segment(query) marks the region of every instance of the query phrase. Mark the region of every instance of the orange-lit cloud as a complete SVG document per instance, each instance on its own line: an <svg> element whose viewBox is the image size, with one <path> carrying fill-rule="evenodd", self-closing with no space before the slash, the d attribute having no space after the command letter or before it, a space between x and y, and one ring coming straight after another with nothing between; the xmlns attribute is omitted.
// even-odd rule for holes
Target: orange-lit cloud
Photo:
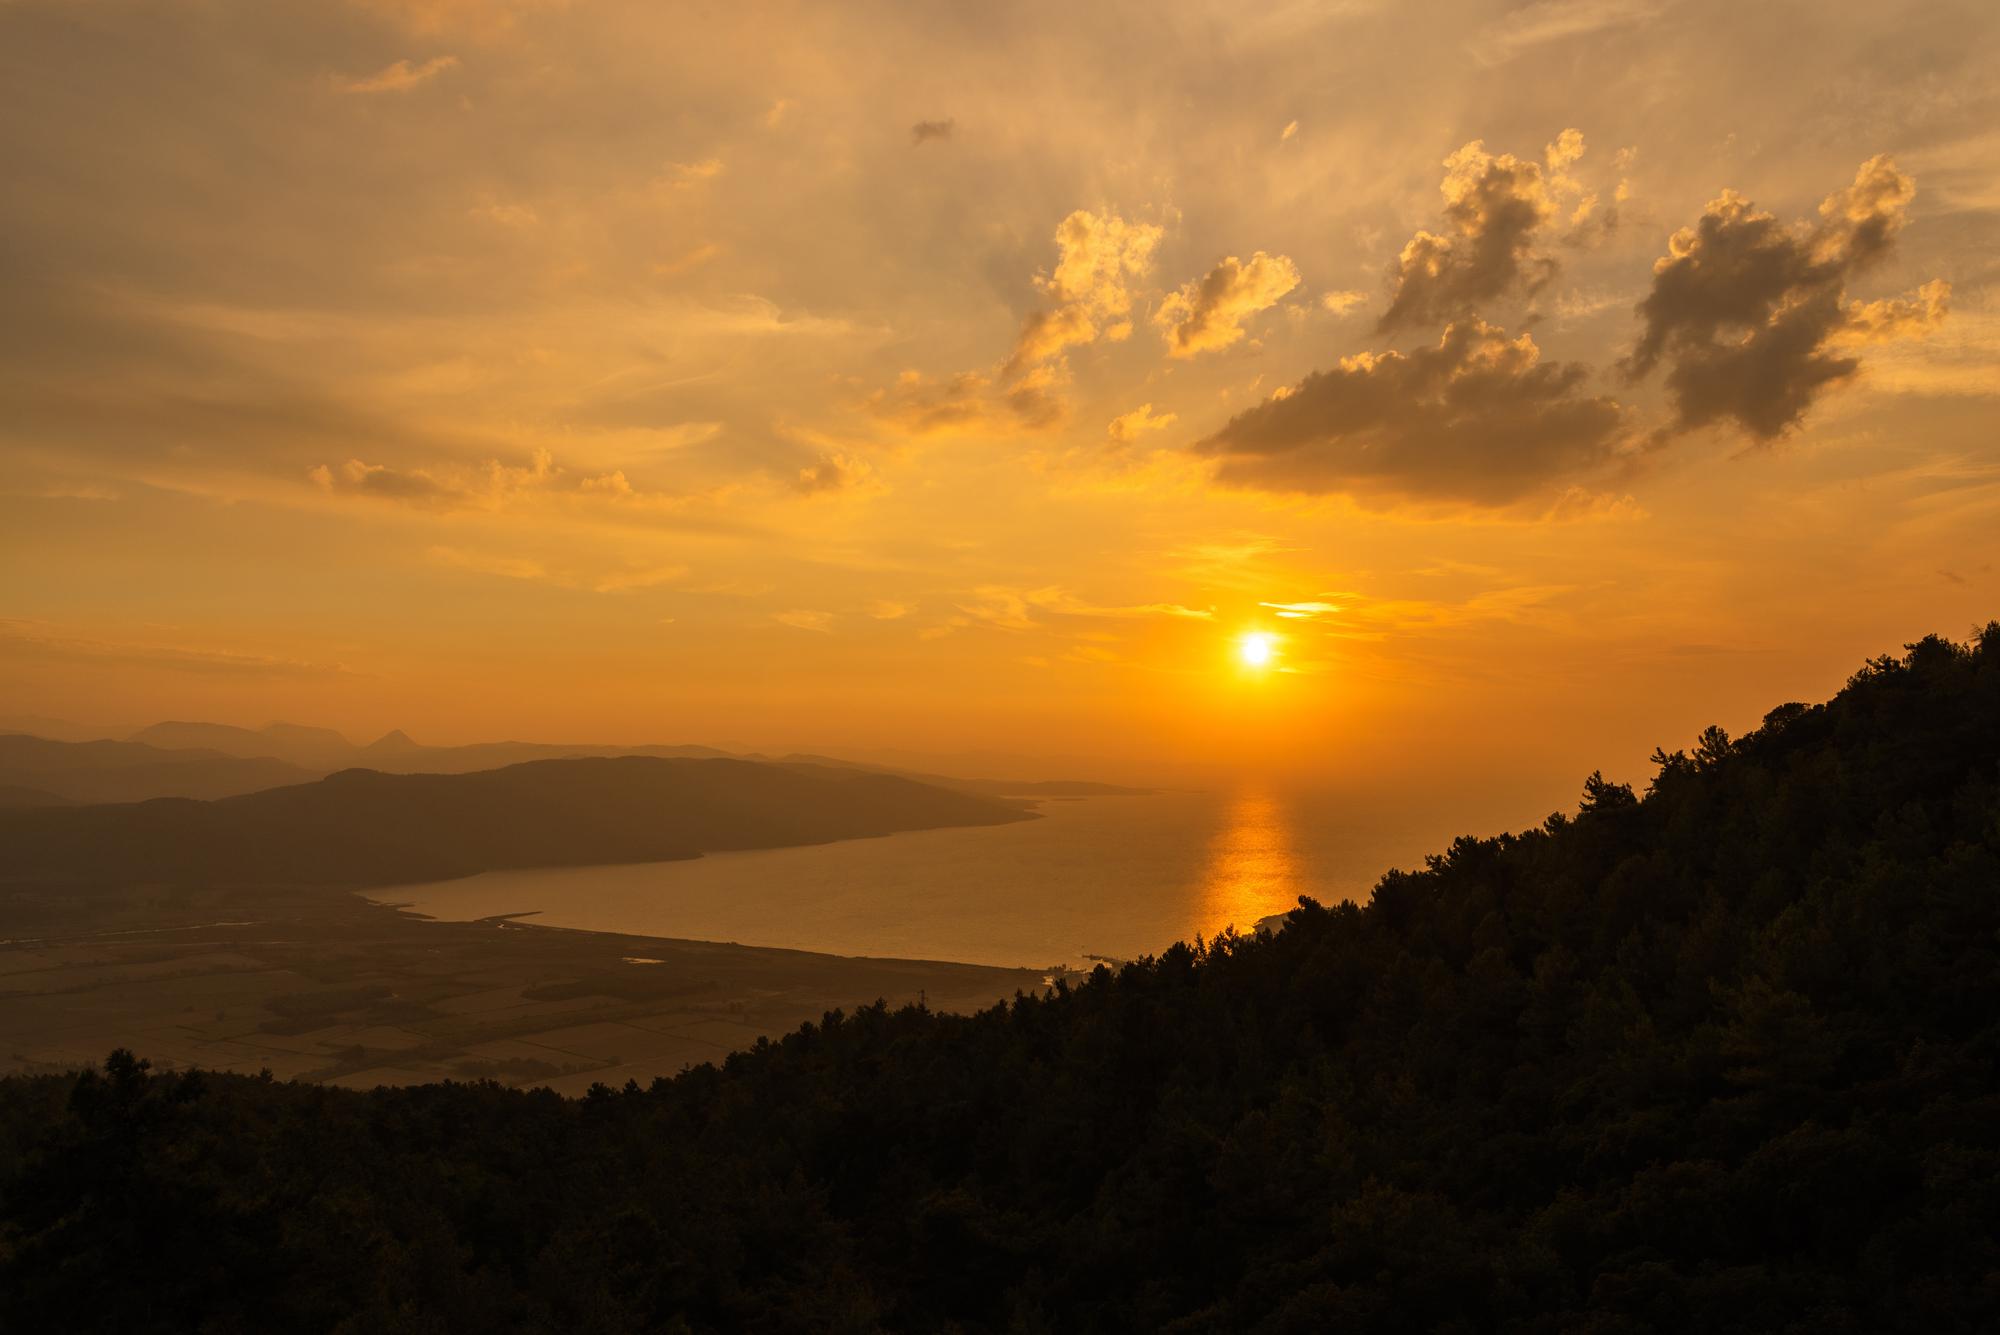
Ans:
<svg viewBox="0 0 2000 1335"><path fill-rule="evenodd" d="M1178 419L1176 414L1169 412L1156 414L1153 410L1153 404L1149 402L1113 419L1108 425L1107 434L1115 442L1128 443L1149 432L1161 430L1175 423Z"/></svg>
<svg viewBox="0 0 2000 1335"><path fill-rule="evenodd" d="M1625 367L1637 379L1670 362L1666 378L1676 409L1675 428L1685 430L1728 419L1759 439L1770 439L1796 426L1822 391L1857 374L1860 359L1831 348L1927 331L1944 317L1949 285L1932 283L1911 300L1850 304L1843 299L1847 283L1883 262L1905 222L1916 184L1884 155L1862 164L1852 184L1824 199L1816 224L1787 225L1731 190L1712 200L1697 223L1672 235L1668 254L1655 263L1652 287L1639 309L1645 328Z"/></svg>
<svg viewBox="0 0 2000 1335"><path fill-rule="evenodd" d="M1587 370L1576 364L1543 361L1531 335L1509 336L1477 319L1452 324L1436 344L1405 353L1359 354L1342 359L1334 369L1311 374L1289 391L1233 418L1197 447L1218 461L1217 478L1224 484L1294 492L1344 492L1366 498L1411 498L1498 506L1588 473L1607 461L1624 428L1624 414L1616 401L1582 392Z"/></svg>
<svg viewBox="0 0 2000 1335"><path fill-rule="evenodd" d="M408 91L458 66L457 56L441 55L413 65L409 59L399 60L371 75L337 80L337 85L344 93L367 94Z"/></svg>
<svg viewBox="0 0 2000 1335"><path fill-rule="evenodd" d="M1164 300L1155 315L1172 357L1183 358L1233 345L1244 337L1243 320L1270 307L1297 286L1301 278L1291 259L1256 251L1247 263L1229 255L1201 279L1187 284Z"/></svg>
<svg viewBox="0 0 2000 1335"><path fill-rule="evenodd" d="M1584 153L1582 134L1574 129L1566 130L1547 151L1548 170L1538 161L1488 153L1480 140L1469 142L1445 160L1446 175L1441 185L1447 232L1418 231L1399 254L1390 303L1378 324L1382 331L1435 324L1479 311L1485 303L1518 291L1533 292L1549 281L1556 269L1556 260L1535 250L1536 233L1556 214L1558 190L1569 181L1564 173Z"/></svg>

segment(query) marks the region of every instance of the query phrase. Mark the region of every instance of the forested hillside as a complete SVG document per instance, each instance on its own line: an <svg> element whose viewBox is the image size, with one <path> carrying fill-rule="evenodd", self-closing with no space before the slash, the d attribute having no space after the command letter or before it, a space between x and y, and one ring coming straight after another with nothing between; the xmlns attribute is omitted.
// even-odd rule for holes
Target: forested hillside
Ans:
<svg viewBox="0 0 2000 1335"><path fill-rule="evenodd" d="M1366 907L1302 905L1277 936L1186 945L1074 988L967 1017L863 1008L687 1075L573 1101L475 1084L357 1093L236 1078L150 1073L120 1054L101 1073L0 1083L0 1324L10 1329L215 1330L1988 1331L2000 1324L2000 623L1965 647L1934 638L1868 665L1826 706L1783 705L1746 738L1707 731L1690 752L1664 753L1643 796L1592 776L1580 810L1513 837L1459 841L1418 872L1387 875Z"/></svg>

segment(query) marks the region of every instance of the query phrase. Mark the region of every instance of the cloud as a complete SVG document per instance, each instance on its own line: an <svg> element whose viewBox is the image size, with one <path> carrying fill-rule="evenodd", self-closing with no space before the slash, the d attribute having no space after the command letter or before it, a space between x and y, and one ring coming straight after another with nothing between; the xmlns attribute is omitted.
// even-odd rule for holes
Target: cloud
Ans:
<svg viewBox="0 0 2000 1335"><path fill-rule="evenodd" d="M1378 323L1380 332L1446 322L1475 312L1482 304L1522 289L1532 295L1556 273L1556 261L1534 251L1535 235L1557 212L1557 194L1574 186L1566 171L1585 150L1581 134L1571 128L1547 148L1548 171L1537 161L1487 153L1481 140L1468 143L1445 160L1446 174L1441 185L1448 232L1418 231L1399 253L1390 304Z"/></svg>
<svg viewBox="0 0 2000 1335"><path fill-rule="evenodd" d="M539 225L541 217L533 207L519 203L490 200L467 210L471 216L483 218L500 226L520 230L530 229Z"/></svg>
<svg viewBox="0 0 2000 1335"><path fill-rule="evenodd" d="M688 573L688 567L678 564L667 565L627 563L607 569L566 564L554 568L537 559L439 544L428 547L425 554L433 563L450 569L504 579L551 584L558 587L607 594L652 588L682 580Z"/></svg>
<svg viewBox="0 0 2000 1335"><path fill-rule="evenodd" d="M1504 331L1476 319L1449 325L1438 344L1410 353L1358 354L1237 416L1195 448L1216 458L1219 483L1269 490L1505 505L1600 465L1611 455L1623 431L1623 411L1614 400L1579 393L1587 369L1575 363L1544 363L1530 335L1509 339Z"/></svg>
<svg viewBox="0 0 2000 1335"><path fill-rule="evenodd" d="M1367 293L1356 290L1336 290L1323 293L1319 303L1324 310L1336 315L1344 315L1367 300Z"/></svg>
<svg viewBox="0 0 2000 1335"><path fill-rule="evenodd" d="M337 496L398 502L434 509L498 509L519 496L562 494L605 501L658 500L635 489L621 469L595 475L574 473L557 465L548 449L535 449L524 466L491 459L475 466L453 465L438 469L402 468L350 458L338 466L320 464L306 470L306 479L319 490Z"/></svg>
<svg viewBox="0 0 2000 1335"><path fill-rule="evenodd" d="M712 157L689 163L669 163L664 183L673 189L690 189L710 182L725 173L726 165L720 158Z"/></svg>
<svg viewBox="0 0 2000 1335"><path fill-rule="evenodd" d="M452 502L466 499L465 493L441 483L428 472L421 470L400 470L384 465L372 465L351 457L336 470L322 464L308 470L308 479L324 491L389 499L423 502Z"/></svg>
<svg viewBox="0 0 2000 1335"><path fill-rule="evenodd" d="M1060 586L1025 589L990 584L974 590L974 600L960 605L958 610L974 620L1005 630L1024 631L1044 626L1046 617L1123 620L1159 617L1178 619L1212 620L1214 611L1165 602L1124 605L1098 604L1079 598Z"/></svg>
<svg viewBox="0 0 2000 1335"><path fill-rule="evenodd" d="M1672 430L1688 430L1728 419L1761 441L1775 438L1796 425L1823 391L1856 375L1861 360L1834 350L1926 332L1945 318L1950 286L1934 280L1901 300L1847 302L1846 284L1884 259L1906 219L1916 185L1884 155L1863 163L1851 185L1826 197L1816 222L1786 224L1731 190L1710 202L1696 224L1673 233L1667 254L1655 262L1652 288L1639 306L1643 333L1622 366L1636 380L1667 364L1666 382L1676 410Z"/></svg>
<svg viewBox="0 0 2000 1335"><path fill-rule="evenodd" d="M1260 602L1259 606L1273 610L1278 617L1288 619L1314 619L1339 613L1343 609L1340 605L1322 601L1302 601L1289 603Z"/></svg>
<svg viewBox="0 0 2000 1335"><path fill-rule="evenodd" d="M827 452L819 455L797 471L794 485L798 491L808 495L822 494L851 489L867 481L872 475L872 470L865 461L841 452Z"/></svg>
<svg viewBox="0 0 2000 1335"><path fill-rule="evenodd" d="M1495 64L1510 60L1540 45L1645 22L1661 9L1663 0L1536 0L1509 13L1505 18L1488 26L1472 43L1473 54L1484 64Z"/></svg>
<svg viewBox="0 0 2000 1335"><path fill-rule="evenodd" d="M361 95L409 91L460 65L455 55L441 55L417 65L406 59L397 61L372 75L353 78L335 78L335 84L342 92Z"/></svg>
<svg viewBox="0 0 2000 1335"><path fill-rule="evenodd" d="M867 605L866 614L875 620L898 620L908 615L913 609L911 605L889 600L874 600Z"/></svg>
<svg viewBox="0 0 2000 1335"><path fill-rule="evenodd" d="M1076 210L1055 231L1059 258L1052 272L1037 277L1036 285L1050 302L1026 317L1007 360L992 374L971 370L934 380L915 370L904 371L893 386L869 395L864 405L872 415L916 434L965 433L1025 428L1044 431L1063 422L1068 410L1061 391L1071 377L1065 352L1072 347L1128 338L1132 330L1130 281L1147 273L1164 230L1157 225L1129 223L1115 214Z"/></svg>
<svg viewBox="0 0 2000 1335"><path fill-rule="evenodd" d="M1939 327L1950 310L1951 284L1943 280L1930 280L1903 297L1852 303L1846 307L1846 322L1834 336L1836 341L1849 344L1868 344L1910 337L1925 337Z"/></svg>
<svg viewBox="0 0 2000 1335"><path fill-rule="evenodd" d="M676 277L707 263L722 253L721 244L707 241L684 251L672 259L655 263L652 267L652 273L657 277Z"/></svg>
<svg viewBox="0 0 2000 1335"><path fill-rule="evenodd" d="M1286 124L1281 132L1280 138L1281 142L1293 139L1299 131L1299 121L1295 119Z"/></svg>
<svg viewBox="0 0 2000 1335"><path fill-rule="evenodd" d="M1149 402L1114 419L1108 424L1107 433L1111 440L1121 443L1128 443L1146 432L1163 429L1177 421L1177 415L1170 412L1156 415L1152 412L1153 404Z"/></svg>
<svg viewBox="0 0 2000 1335"><path fill-rule="evenodd" d="M912 369L902 372L891 387L873 392L863 402L867 411L875 417L916 435L955 434L981 430L993 425L994 407L988 395L992 382L979 372L966 372L934 379Z"/></svg>
<svg viewBox="0 0 2000 1335"><path fill-rule="evenodd" d="M1161 327L1171 356L1185 358L1232 345L1244 337L1241 321L1273 305L1300 283L1299 271L1289 258L1257 251L1246 264L1233 255L1224 259L1197 282L1191 282L1167 297L1155 315L1155 322Z"/></svg>
<svg viewBox="0 0 2000 1335"><path fill-rule="evenodd" d="M1037 284L1053 304L1030 315L1003 370L1002 379L1014 382L1072 346L1091 343L1101 336L1116 341L1130 335L1131 280L1147 274L1164 229L1156 225L1129 223L1116 214L1075 210L1055 230L1059 259L1052 273L1039 279Z"/></svg>
<svg viewBox="0 0 2000 1335"><path fill-rule="evenodd" d="M272 655L153 641L124 642L79 636L50 622L0 617L0 656L91 663L109 663L231 677L296 678L352 675L342 664L322 664Z"/></svg>
<svg viewBox="0 0 2000 1335"><path fill-rule="evenodd" d="M832 628L833 614L823 611L801 610L792 610L772 614L772 619L780 624L797 629L829 634Z"/></svg>
<svg viewBox="0 0 2000 1335"><path fill-rule="evenodd" d="M953 136L955 129L955 120L950 118L939 120L924 120L916 122L912 127L912 147L918 146L931 141L949 141Z"/></svg>
<svg viewBox="0 0 2000 1335"><path fill-rule="evenodd" d="M553 11L568 7L574 0L353 0L363 7L382 12L416 32L427 33L458 31L482 38L493 38L513 30L522 18L537 11Z"/></svg>
<svg viewBox="0 0 2000 1335"><path fill-rule="evenodd" d="M589 586L594 592L607 593L656 587L682 579L688 572L686 565L665 565L663 566L637 567L606 573L589 581Z"/></svg>

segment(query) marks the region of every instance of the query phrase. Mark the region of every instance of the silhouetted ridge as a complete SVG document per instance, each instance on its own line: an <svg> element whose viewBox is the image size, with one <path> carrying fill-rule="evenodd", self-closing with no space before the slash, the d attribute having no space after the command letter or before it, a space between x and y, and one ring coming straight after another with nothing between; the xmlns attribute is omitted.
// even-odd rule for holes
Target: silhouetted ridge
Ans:
<svg viewBox="0 0 2000 1335"><path fill-rule="evenodd" d="M703 852L796 845L940 826L992 824L1029 818L1020 807L884 775L775 766L744 761L620 757L538 761L470 774L388 774L356 767L320 780L207 803L167 799L126 805L0 813L0 878L44 881L383 884L448 878L491 869L650 861L695 857Z"/></svg>
<svg viewBox="0 0 2000 1335"><path fill-rule="evenodd" d="M1303 903L1276 936L1200 943L968 1018L869 1006L684 1075L575 1101L472 1084L358 1093L229 1077L150 1075L121 1052L99 1073L0 1083L0 1317L23 1329L188 1329L223 1312L241 1329L1749 1332L1989 1331L2000 1322L2000 623L1967 648L1932 639L1869 665L1827 706L1785 705L1743 740L1710 729L1689 752L1662 753L1645 797L1593 774L1580 810L1515 836L1458 840L1419 871L1386 875L1366 908Z"/></svg>
<svg viewBox="0 0 2000 1335"><path fill-rule="evenodd" d="M239 757L211 749L168 749L144 743L113 741L64 742L23 735L0 735L0 784L44 791L71 802L131 802L166 796L213 799L309 780L319 774L271 757Z"/></svg>
<svg viewBox="0 0 2000 1335"><path fill-rule="evenodd" d="M398 729L384 735L363 749L365 753L372 755L396 755L424 749L403 731Z"/></svg>

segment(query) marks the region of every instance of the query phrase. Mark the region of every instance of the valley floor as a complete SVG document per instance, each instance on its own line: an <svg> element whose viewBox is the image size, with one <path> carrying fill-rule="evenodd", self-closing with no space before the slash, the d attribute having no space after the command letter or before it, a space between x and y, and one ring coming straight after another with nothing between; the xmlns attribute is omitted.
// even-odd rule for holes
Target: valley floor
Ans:
<svg viewBox="0 0 2000 1335"><path fill-rule="evenodd" d="M91 1067L121 1045L163 1068L194 1066L362 1087L483 1078L579 1095L593 1083L649 1082L818 1019L825 1011L885 999L894 1005L924 999L936 1010L972 1010L1042 984L1039 973L952 963L864 958L538 927L501 917L466 923L435 922L327 889L187 890L0 887L0 1073Z"/></svg>

